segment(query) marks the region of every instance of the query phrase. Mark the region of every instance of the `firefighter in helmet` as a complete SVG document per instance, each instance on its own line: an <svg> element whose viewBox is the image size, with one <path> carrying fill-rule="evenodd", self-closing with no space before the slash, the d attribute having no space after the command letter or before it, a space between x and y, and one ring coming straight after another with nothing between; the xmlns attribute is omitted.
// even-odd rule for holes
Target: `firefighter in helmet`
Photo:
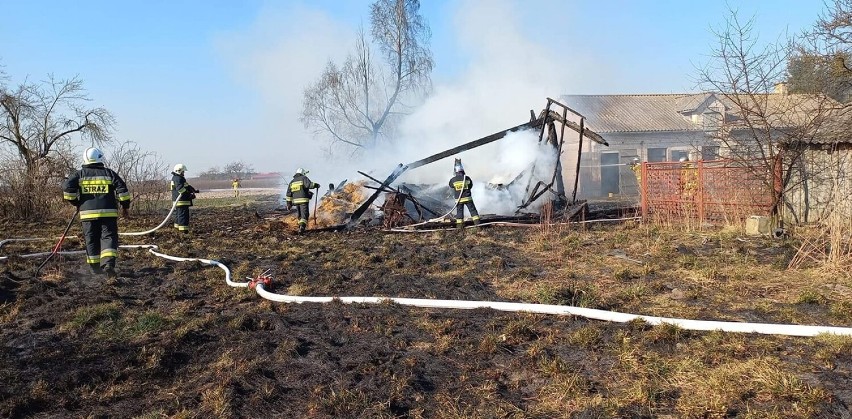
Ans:
<svg viewBox="0 0 852 419"><path fill-rule="evenodd" d="M193 200L199 191L186 182L185 173L187 169L184 164L176 164L172 173L172 179L170 184L170 188L172 195L172 200L176 201L174 215L174 228L187 235L190 231L190 207L193 206Z"/></svg>
<svg viewBox="0 0 852 419"><path fill-rule="evenodd" d="M290 210L292 206L296 206L298 213L299 234L303 234L306 229L309 217L309 203L314 194L311 189L319 189L320 185L311 181L307 176L308 171L302 168L298 168L287 188L286 195L287 209Z"/></svg>
<svg viewBox="0 0 852 419"><path fill-rule="evenodd" d="M640 159L637 157L632 159L631 163L628 165L633 172L635 176L637 184L637 190L641 197L642 185L642 165Z"/></svg>
<svg viewBox="0 0 852 419"><path fill-rule="evenodd" d="M235 178L232 180L232 184L234 195L234 197L239 197L240 193L241 182L239 178Z"/></svg>
<svg viewBox="0 0 852 419"><path fill-rule="evenodd" d="M455 176L450 179L448 186L454 190L456 202L456 227L460 229L463 228L464 220L464 207L467 207L475 226L479 224L480 217L471 196L472 179L466 175L464 169L459 158L455 160L454 169Z"/></svg>
<svg viewBox="0 0 852 419"><path fill-rule="evenodd" d="M127 217L131 196L124 180L114 171L106 167L103 162L103 154L99 149L92 147L84 151L82 168L69 174L63 186L63 199L78 208L86 247L87 262L94 273L105 273L110 281L115 281L117 276L115 269L119 243L117 221L120 205L122 217Z"/></svg>

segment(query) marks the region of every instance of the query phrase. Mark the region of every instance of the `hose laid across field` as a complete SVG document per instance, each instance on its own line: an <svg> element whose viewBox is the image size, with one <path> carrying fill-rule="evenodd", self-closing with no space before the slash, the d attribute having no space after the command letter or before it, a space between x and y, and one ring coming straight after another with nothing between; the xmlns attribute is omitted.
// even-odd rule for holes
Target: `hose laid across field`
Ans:
<svg viewBox="0 0 852 419"><path fill-rule="evenodd" d="M169 212L161 223L157 226L149 230L144 231L140 232L119 232L118 234L121 236L138 236L150 234L164 226L169 220L177 205L178 199L176 198L173 202L172 206Z"/></svg>
<svg viewBox="0 0 852 419"><path fill-rule="evenodd" d="M295 296L274 293L266 290L263 283L257 283L254 288L260 297L273 301L288 303L330 303L336 301L348 304L383 304L389 302L401 305L427 308L466 309L488 308L500 311L579 316L591 319L623 323L637 320L641 320L653 325L670 324L686 330L708 331L719 330L727 332L748 333L793 336L815 336L821 334L852 336L852 327L756 323L695 320L639 315L571 306L485 301L424 299L381 297L325 297ZM206 265L218 267L224 271L226 284L232 287L243 288L249 287L251 282L232 282L230 269L226 265L214 260L199 258L187 258L174 256L159 252L158 245L142 244L140 245L121 245L120 248L131 249L146 249L152 255L173 261L195 261ZM58 252L65 255L86 253L84 251ZM45 252L40 254L22 255L21 257L33 257L51 253Z"/></svg>
<svg viewBox="0 0 852 419"><path fill-rule="evenodd" d="M177 204L178 200L176 198L169 212L160 224L152 229L140 232L119 232L119 236L138 236L150 234L164 226L169 220ZM65 255L80 254L85 253L85 251L69 251L59 252L55 249L51 252L43 252L21 255L18 257L27 258L33 258L46 256L50 257L55 254ZM38 241L55 240L50 238L13 238L9 239L0 240L0 248L7 243L16 242ZM79 236L66 236L64 235L58 239L57 248L61 244L62 240L74 238L78 240ZM0 256L0 261L4 261L9 258L6 256ZM36 270L37 275L44 263ZM77 216L76 211L71 221ZM69 227L72 224L69 222Z"/></svg>
<svg viewBox="0 0 852 419"><path fill-rule="evenodd" d="M513 227L535 228L554 227L562 225L577 224L586 224L606 222L627 221L632 221L641 220L643 217L627 217L627 218L574 221L563 223L551 223L547 224L533 223L522 223L502 221L483 222L477 225L465 226L464 229L474 229L485 226L494 225ZM381 230L383 231L397 233L421 233L430 232L447 231L449 228L421 229L399 228ZM405 227L410 227L425 224L424 223L410 225Z"/></svg>

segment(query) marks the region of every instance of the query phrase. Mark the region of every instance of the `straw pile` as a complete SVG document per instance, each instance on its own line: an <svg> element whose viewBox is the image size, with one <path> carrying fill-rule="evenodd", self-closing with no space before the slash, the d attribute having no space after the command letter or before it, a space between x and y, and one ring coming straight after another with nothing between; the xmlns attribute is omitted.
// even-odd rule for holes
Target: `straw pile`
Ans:
<svg viewBox="0 0 852 419"><path fill-rule="evenodd" d="M326 196L321 197L317 211L317 227L323 227L341 224L347 220L349 215L357 209L368 197L363 187L365 181L347 183L341 188Z"/></svg>

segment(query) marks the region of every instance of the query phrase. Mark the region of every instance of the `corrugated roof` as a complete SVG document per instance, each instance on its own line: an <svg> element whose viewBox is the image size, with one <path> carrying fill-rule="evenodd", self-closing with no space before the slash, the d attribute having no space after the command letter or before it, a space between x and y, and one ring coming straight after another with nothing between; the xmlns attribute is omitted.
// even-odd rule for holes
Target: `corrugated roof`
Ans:
<svg viewBox="0 0 852 419"><path fill-rule="evenodd" d="M702 93L617 95L562 95L559 100L586 117L586 125L599 133L665 131L704 131L703 123L693 123L687 114L698 111L709 102L717 100L725 106L726 112L725 123L732 127L744 125L743 114L749 115L748 118L769 121L775 128L794 127L807 127L812 124L814 118L825 114L825 110L840 106L837 102L823 95L801 94L760 94L735 96L708 92ZM740 104L751 112L741 112Z"/></svg>
<svg viewBox="0 0 852 419"><path fill-rule="evenodd" d="M848 144L852 143L852 111L845 108L841 108L830 111L824 119L816 123L813 135L795 139L787 142L797 143L823 145L840 144Z"/></svg>
<svg viewBox="0 0 852 419"><path fill-rule="evenodd" d="M700 93L696 94L653 94L631 95L563 95L559 100L586 117L586 125L599 133L616 132L659 131L700 131L704 128L699 124L694 124L683 116L680 111L695 109L709 97L711 93Z"/></svg>

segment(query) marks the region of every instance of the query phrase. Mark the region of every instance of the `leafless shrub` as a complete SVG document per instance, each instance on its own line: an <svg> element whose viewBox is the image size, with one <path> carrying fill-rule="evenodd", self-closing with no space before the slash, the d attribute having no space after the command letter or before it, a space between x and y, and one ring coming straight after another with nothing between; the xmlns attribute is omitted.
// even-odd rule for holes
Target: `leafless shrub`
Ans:
<svg viewBox="0 0 852 419"><path fill-rule="evenodd" d="M57 79L50 75L46 81L38 83L26 81L13 89L0 84L0 163L3 167L3 176L0 183L11 195L5 195L3 212L8 216L24 218L41 218L47 215L56 194L58 179L67 172L72 140L76 137L94 144L102 144L110 141L114 118L105 108L88 108L83 105L89 101L80 79L76 78L65 80Z"/></svg>
<svg viewBox="0 0 852 419"><path fill-rule="evenodd" d="M167 163L156 153L142 150L136 142L126 141L107 154L107 165L121 175L127 183L132 195L132 204L135 212L142 213L150 213L162 208L170 199L166 176L169 168Z"/></svg>
<svg viewBox="0 0 852 419"><path fill-rule="evenodd" d="M32 170L27 170L26 165L18 159L0 158L0 217L10 219L45 219L62 208L63 203L59 192L63 181L68 170L64 163L59 160L41 160Z"/></svg>

